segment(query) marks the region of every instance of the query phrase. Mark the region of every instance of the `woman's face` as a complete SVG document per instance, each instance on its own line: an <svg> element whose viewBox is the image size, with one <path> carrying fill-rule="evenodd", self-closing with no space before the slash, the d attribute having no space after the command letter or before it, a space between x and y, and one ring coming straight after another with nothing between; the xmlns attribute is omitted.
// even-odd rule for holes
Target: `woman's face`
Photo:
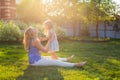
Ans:
<svg viewBox="0 0 120 80"><path fill-rule="evenodd" d="M38 36L38 30L36 29L32 29L32 33L34 36Z"/></svg>

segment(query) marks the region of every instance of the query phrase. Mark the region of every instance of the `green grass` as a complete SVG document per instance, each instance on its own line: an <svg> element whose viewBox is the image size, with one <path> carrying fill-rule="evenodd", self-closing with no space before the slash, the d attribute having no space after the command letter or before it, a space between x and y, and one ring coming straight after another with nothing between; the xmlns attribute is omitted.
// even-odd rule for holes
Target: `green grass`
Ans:
<svg viewBox="0 0 120 80"><path fill-rule="evenodd" d="M89 42L85 42L65 41L61 41L60 44L60 52L58 53L57 54L62 57L68 57L73 54L75 55L75 57L72 62L76 62L87 61L88 63L87 65L82 68L72 68L54 67L32 67L28 65L28 61L27 52L24 51L23 46L22 44L6 44L0 43L0 80L120 80L120 41L118 40L116 41L112 40L108 42L101 42L97 43ZM44 53L43 55L45 55Z"/></svg>

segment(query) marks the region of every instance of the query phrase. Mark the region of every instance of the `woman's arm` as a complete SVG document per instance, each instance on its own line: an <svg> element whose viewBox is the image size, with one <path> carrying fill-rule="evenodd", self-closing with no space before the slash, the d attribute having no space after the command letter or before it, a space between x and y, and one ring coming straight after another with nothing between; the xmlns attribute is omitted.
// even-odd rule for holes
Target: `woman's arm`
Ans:
<svg viewBox="0 0 120 80"><path fill-rule="evenodd" d="M39 39L35 39L34 41L33 39L33 46L46 53L48 53L48 48L46 48L42 45L40 40ZM50 45L50 41L48 41L47 45Z"/></svg>

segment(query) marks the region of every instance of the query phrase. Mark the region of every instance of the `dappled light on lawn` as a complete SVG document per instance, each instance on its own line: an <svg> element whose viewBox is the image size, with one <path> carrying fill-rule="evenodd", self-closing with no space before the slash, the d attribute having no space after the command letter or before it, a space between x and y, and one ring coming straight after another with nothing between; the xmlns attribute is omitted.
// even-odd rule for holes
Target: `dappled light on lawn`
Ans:
<svg viewBox="0 0 120 80"><path fill-rule="evenodd" d="M120 67L120 60L119 60L112 58L108 58L108 60L107 58L108 62L112 63L112 65L115 65Z"/></svg>
<svg viewBox="0 0 120 80"><path fill-rule="evenodd" d="M7 80L45 80L68 80L107 80L119 80L120 78L120 55L119 53L120 47L119 43L120 44L119 40L117 41L111 40L113 41L104 42L100 43L102 42L93 43L95 42L87 42L75 41L61 40L63 41L59 41L60 45L60 50L57 54L61 57L68 57L74 54L75 55L72 61L70 62L76 62L81 61L79 62L86 61L87 61L87 65L82 68L72 68L54 67L33 67L28 65L28 61L27 52L23 49L23 45L21 44L11 44L5 43L7 44L0 43L0 79L2 80L6 79ZM44 54L42 55L46 55L48 54Z"/></svg>

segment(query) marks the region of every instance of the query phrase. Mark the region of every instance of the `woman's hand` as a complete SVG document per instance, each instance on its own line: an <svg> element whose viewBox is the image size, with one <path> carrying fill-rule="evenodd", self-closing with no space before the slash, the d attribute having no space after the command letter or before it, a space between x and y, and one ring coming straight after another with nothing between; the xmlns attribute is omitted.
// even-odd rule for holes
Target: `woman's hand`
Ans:
<svg viewBox="0 0 120 80"><path fill-rule="evenodd" d="M46 48L42 45L40 40L37 38L33 40L32 43L33 46L46 53L48 53L48 48Z"/></svg>

